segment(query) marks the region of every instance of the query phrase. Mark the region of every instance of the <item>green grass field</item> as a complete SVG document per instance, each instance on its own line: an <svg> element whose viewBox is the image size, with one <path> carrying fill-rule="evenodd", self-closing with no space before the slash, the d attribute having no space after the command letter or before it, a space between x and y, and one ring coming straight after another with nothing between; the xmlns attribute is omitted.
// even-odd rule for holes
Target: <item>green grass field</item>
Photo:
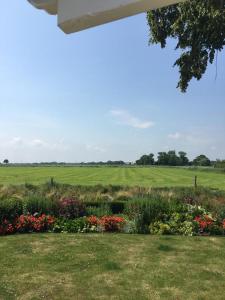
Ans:
<svg viewBox="0 0 225 300"><path fill-rule="evenodd" d="M204 171L200 170L193 170L182 168L165 168L161 167L143 168L133 167L129 168L123 167L0 167L0 184L18 184L29 183L38 184L46 182L52 177L58 182L81 185L94 185L99 184L106 185L110 184L115 185L133 185L156 187L185 186L193 186L194 176L198 175L198 184L204 186L215 188L225 189L225 174L217 172Z"/></svg>
<svg viewBox="0 0 225 300"><path fill-rule="evenodd" d="M112 234L28 234L0 237L0 300L30 300L49 299L53 300L70 299L82 300L97 299L150 300L169 299L183 300L224 299L225 283L225 271L224 267L225 255L225 239L213 237L185 237L138 235Z"/></svg>

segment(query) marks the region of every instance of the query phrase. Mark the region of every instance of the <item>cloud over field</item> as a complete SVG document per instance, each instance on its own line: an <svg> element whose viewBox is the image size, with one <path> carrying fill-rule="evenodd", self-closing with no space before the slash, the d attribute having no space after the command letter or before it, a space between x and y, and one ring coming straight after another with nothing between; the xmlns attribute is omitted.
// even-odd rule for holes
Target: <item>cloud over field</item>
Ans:
<svg viewBox="0 0 225 300"><path fill-rule="evenodd" d="M146 129L154 126L155 124L154 122L147 120L142 120L132 115L127 111L123 110L111 110L110 113L117 121L120 124L126 125L135 128L142 129Z"/></svg>

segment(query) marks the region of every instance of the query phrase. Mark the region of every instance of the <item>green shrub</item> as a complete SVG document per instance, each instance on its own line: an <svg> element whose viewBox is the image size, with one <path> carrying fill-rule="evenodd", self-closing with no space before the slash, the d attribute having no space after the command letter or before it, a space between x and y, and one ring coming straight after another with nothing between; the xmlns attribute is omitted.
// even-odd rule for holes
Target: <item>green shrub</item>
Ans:
<svg viewBox="0 0 225 300"><path fill-rule="evenodd" d="M108 209L108 213L104 214L106 215L115 214L121 214L124 212L126 204L126 201L113 201L109 202L95 201L87 201L89 202L85 202L86 207L91 207L91 209L100 208L99 209L99 210L97 209L97 211L101 211L102 208L106 208L107 211ZM94 212L93 215L96 215ZM87 214L90 215L90 213Z"/></svg>
<svg viewBox="0 0 225 300"><path fill-rule="evenodd" d="M221 220L221 221L225 219L225 205L224 205L220 207L219 208L217 214L219 220Z"/></svg>
<svg viewBox="0 0 225 300"><path fill-rule="evenodd" d="M110 205L108 204L101 204L101 205L97 207L95 206L90 206L86 208L86 215L88 216L92 216L92 215L97 217L101 217L107 215L111 215L112 213L111 208L110 210Z"/></svg>
<svg viewBox="0 0 225 300"><path fill-rule="evenodd" d="M41 196L35 194L31 194L25 198L24 201L23 213L25 214L28 213L32 214L32 215L36 213L41 214L47 214L55 216L58 216L59 211L59 207L57 202L51 199Z"/></svg>
<svg viewBox="0 0 225 300"><path fill-rule="evenodd" d="M4 221L6 218L8 221L12 221L19 216L23 214L23 202L21 199L15 198L11 198L7 199L0 199L0 222Z"/></svg>
<svg viewBox="0 0 225 300"><path fill-rule="evenodd" d="M172 231L171 229L172 234L179 234L189 236L191 236L198 233L198 227L194 221L193 223L193 219L192 215L186 214L176 216L176 214L172 214L168 223L171 227Z"/></svg>
<svg viewBox="0 0 225 300"><path fill-rule="evenodd" d="M131 200L133 196L132 194L132 190L130 188L130 191L119 191L115 196L115 201L127 201Z"/></svg>
<svg viewBox="0 0 225 300"><path fill-rule="evenodd" d="M184 213L180 213L174 212L176 213L171 214L168 218L167 224L170 226L171 230L171 234L179 234L188 236L192 236L193 234L197 232L198 229L193 221L193 214L189 212Z"/></svg>
<svg viewBox="0 0 225 300"><path fill-rule="evenodd" d="M37 192L39 187L35 185L29 183L25 183L24 186L27 191L36 192Z"/></svg>
<svg viewBox="0 0 225 300"><path fill-rule="evenodd" d="M112 202L113 201L113 197L109 194L98 194L96 196L96 200L94 200L98 202L105 203Z"/></svg>
<svg viewBox="0 0 225 300"><path fill-rule="evenodd" d="M170 234L171 233L171 229L169 225L165 223L159 222L161 221L157 221L155 222L151 224L150 223L149 229L150 233L156 235Z"/></svg>
<svg viewBox="0 0 225 300"><path fill-rule="evenodd" d="M122 232L129 234L131 234L138 233L136 221L134 220L130 220L126 218L125 217L126 222L124 228L123 226Z"/></svg>
<svg viewBox="0 0 225 300"><path fill-rule="evenodd" d="M125 209L126 201L114 201L110 203L110 207L113 214L121 214L123 213Z"/></svg>
<svg viewBox="0 0 225 300"><path fill-rule="evenodd" d="M222 224L213 223L215 224L211 224L209 227L209 231L210 235L222 235L224 234L224 230L222 226L220 225Z"/></svg>
<svg viewBox="0 0 225 300"><path fill-rule="evenodd" d="M64 218L71 219L82 217L86 214L86 208L85 204L77 199L70 197L72 198L62 198L59 202L59 213L60 217Z"/></svg>
<svg viewBox="0 0 225 300"><path fill-rule="evenodd" d="M162 221L157 221L151 224L150 223L149 229L151 234L160 234L158 235L167 234L171 234L176 235L176 234L188 236L191 236L198 232L198 228L196 226L195 222L193 222L193 218L191 214L186 213L186 214L182 213L182 214L178 213L174 213L172 214L167 216L166 220Z"/></svg>
<svg viewBox="0 0 225 300"><path fill-rule="evenodd" d="M53 228L53 232L63 232L74 233L83 232L87 232L91 229L88 226L87 218L85 217L81 217L83 218L79 218L72 220L66 219L62 219L60 218L55 221Z"/></svg>
<svg viewBox="0 0 225 300"><path fill-rule="evenodd" d="M186 236L191 236L195 234L196 232L196 228L195 224L191 221L185 221L179 224L178 234L180 234Z"/></svg>
<svg viewBox="0 0 225 300"><path fill-rule="evenodd" d="M164 199L163 198L159 199L143 198L137 198L126 203L125 212L130 218L135 220L137 228L137 231L141 233L145 233L149 232L149 225L154 222L156 221L163 220L163 219L165 215L169 215L171 212L176 211L176 207L175 203L172 202L170 203Z"/></svg>
<svg viewBox="0 0 225 300"><path fill-rule="evenodd" d="M200 215L207 215L208 213L208 211L203 207L199 205L198 206L196 205L187 204L185 207L185 212L189 215L193 217L193 218Z"/></svg>

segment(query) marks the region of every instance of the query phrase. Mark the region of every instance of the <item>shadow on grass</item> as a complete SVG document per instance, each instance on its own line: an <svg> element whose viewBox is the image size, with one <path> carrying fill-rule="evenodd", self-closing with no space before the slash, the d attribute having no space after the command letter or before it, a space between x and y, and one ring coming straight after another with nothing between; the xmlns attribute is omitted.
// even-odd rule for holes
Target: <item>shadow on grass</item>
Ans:
<svg viewBox="0 0 225 300"><path fill-rule="evenodd" d="M171 246L163 244L160 244L158 247L158 249L159 251L170 252L175 250L175 248Z"/></svg>
<svg viewBox="0 0 225 300"><path fill-rule="evenodd" d="M116 271L121 270L121 268L119 264L115 262L109 261L104 264L104 269L108 271Z"/></svg>

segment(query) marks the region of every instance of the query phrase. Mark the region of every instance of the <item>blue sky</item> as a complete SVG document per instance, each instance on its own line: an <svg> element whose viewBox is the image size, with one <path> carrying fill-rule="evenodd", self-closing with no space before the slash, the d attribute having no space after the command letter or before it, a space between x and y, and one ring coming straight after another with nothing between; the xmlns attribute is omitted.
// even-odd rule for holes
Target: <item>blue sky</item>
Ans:
<svg viewBox="0 0 225 300"><path fill-rule="evenodd" d="M54 161L83 161L114 160L121 159L127 161L136 160L141 154L172 149L186 151L190 158L202 153L207 154L211 159L225 158L225 61L224 52L218 55L218 74L216 79L216 64L209 67L202 81L192 82L187 93L183 95L176 87L178 72L172 66L178 54L174 49L175 41L168 41L168 47L162 51L159 46L148 46L148 30L145 14L125 19L71 35L65 35L56 25L56 18L34 8L25 1L3 1L1 14L0 23L0 160L7 158L13 162Z"/></svg>

